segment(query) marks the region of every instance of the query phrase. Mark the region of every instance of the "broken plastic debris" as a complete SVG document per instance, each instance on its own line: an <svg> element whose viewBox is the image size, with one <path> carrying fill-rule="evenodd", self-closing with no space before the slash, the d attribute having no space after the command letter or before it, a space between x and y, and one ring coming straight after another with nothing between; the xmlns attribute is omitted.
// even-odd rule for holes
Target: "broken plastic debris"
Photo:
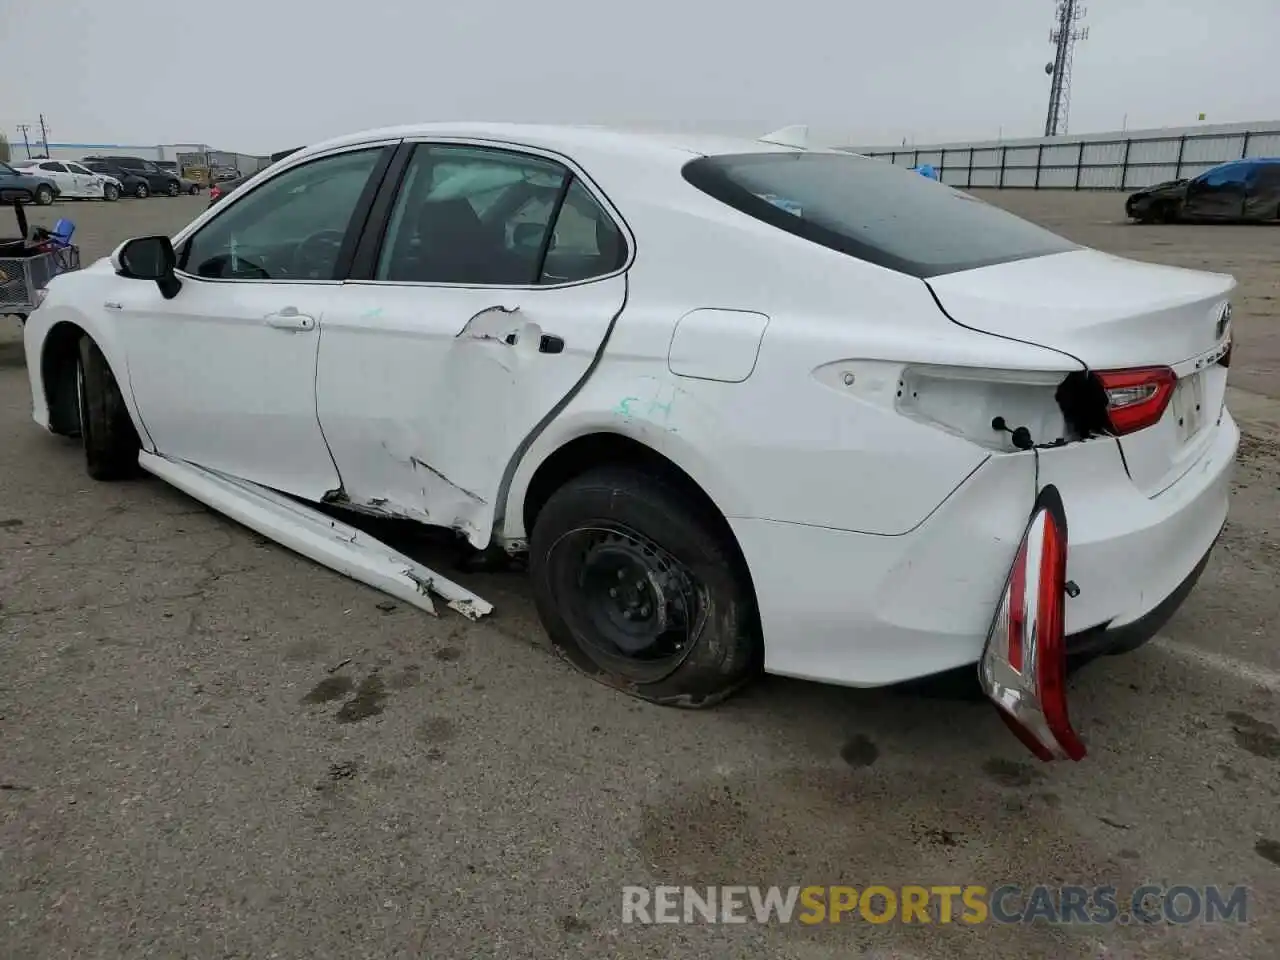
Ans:
<svg viewBox="0 0 1280 960"><path fill-rule="evenodd" d="M367 534L268 488L184 461L169 459L142 451L138 459L141 467L196 499L249 528L318 563L435 615L431 593L444 598L451 609L474 621L493 611L492 605L475 594Z"/></svg>

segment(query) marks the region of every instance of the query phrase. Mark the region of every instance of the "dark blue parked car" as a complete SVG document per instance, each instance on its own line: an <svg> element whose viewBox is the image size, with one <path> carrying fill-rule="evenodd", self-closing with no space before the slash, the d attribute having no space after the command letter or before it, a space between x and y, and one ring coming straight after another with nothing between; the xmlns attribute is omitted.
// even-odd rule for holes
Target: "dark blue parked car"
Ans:
<svg viewBox="0 0 1280 960"><path fill-rule="evenodd" d="M32 176L18 171L6 163L0 161L0 203L10 202L14 199L45 205L53 203L60 191L52 180L42 177Z"/></svg>
<svg viewBox="0 0 1280 960"><path fill-rule="evenodd" d="M1132 219L1142 222L1221 222L1280 221L1280 158L1249 158L1218 165L1194 178L1169 181L1145 188L1131 195L1126 202L1126 213Z"/></svg>

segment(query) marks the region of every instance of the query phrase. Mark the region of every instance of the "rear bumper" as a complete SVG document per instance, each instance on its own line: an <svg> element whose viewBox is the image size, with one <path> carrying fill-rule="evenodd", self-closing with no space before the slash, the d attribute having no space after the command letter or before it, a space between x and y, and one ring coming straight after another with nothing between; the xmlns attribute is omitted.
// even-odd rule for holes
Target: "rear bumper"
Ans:
<svg viewBox="0 0 1280 960"><path fill-rule="evenodd" d="M881 536L766 520L731 520L754 581L765 641L765 668L769 673L853 686L880 686L912 680L976 664L1037 491L1037 461L1030 453L993 457L920 526L901 536ZM1039 452L1038 483L1058 486L1066 509L1069 542L1068 575L1081 589L1067 604L1067 630L1073 655L1128 650L1160 629L1192 589L1225 522L1239 431L1225 411L1210 448L1185 476L1161 495L1148 499L1127 479L1116 443L1104 440Z"/></svg>
<svg viewBox="0 0 1280 960"><path fill-rule="evenodd" d="M1123 654L1135 651L1157 635L1194 589L1208 563L1217 537L1191 572L1174 591L1153 609L1135 620L1121 626L1101 625L1067 637L1066 644L1069 660L1084 661L1098 656Z"/></svg>

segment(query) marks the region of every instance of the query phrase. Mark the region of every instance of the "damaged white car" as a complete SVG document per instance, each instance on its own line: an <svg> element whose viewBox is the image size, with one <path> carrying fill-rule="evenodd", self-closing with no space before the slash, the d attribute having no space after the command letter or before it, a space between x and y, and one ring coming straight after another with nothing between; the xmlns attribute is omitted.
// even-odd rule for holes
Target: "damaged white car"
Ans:
<svg viewBox="0 0 1280 960"><path fill-rule="evenodd" d="M1037 755L1080 758L1085 748L1068 721L1063 680L1070 658L1132 648L1155 633L1193 586L1225 521L1238 430L1225 407L1232 278L1124 260L1081 247L966 194L877 160L805 147L792 131L758 141L663 137L590 128L478 124L413 126L352 135L298 151L261 173L173 237L137 237L86 270L57 278L24 329L36 421L55 433L82 437L90 475L108 481L144 468L325 564L406 597L436 591L472 617L489 610L482 600L305 505L309 502L451 528L476 548L528 553L538 610L557 649L587 674L654 702L692 706L719 702L760 671L854 686L887 685L976 664L985 690Z"/></svg>

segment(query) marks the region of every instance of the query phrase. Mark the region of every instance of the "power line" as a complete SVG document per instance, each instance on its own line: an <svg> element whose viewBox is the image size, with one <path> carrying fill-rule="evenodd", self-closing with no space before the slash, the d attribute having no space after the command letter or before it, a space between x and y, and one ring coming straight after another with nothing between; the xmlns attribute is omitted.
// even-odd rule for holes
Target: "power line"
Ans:
<svg viewBox="0 0 1280 960"><path fill-rule="evenodd" d="M1046 65L1046 73L1052 77L1049 102L1045 126L1045 137L1064 135L1068 132L1068 120L1070 104L1072 68L1075 43L1088 38L1090 28L1077 26L1087 13L1087 9L1076 0L1057 0L1055 26L1050 30L1049 38L1055 47L1055 59Z"/></svg>

